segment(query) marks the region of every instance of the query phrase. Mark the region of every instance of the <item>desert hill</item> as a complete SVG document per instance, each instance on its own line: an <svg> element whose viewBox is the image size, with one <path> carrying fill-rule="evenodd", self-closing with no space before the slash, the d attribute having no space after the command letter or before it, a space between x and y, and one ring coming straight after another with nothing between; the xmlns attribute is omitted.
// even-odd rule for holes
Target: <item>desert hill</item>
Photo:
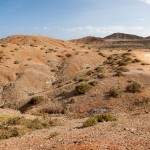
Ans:
<svg viewBox="0 0 150 150"><path fill-rule="evenodd" d="M150 105L150 71L149 67L150 63L150 52L148 47L149 41L139 43L139 40L124 41L120 42L116 41L104 41L105 39L90 37L81 39L77 42L75 41L64 41L43 36L29 35L15 35L0 40L0 131L0 150L19 149L19 150L28 149L55 150L66 149L85 150L89 149L98 150L104 149L113 150L133 149L144 150L150 147L149 139L150 137L149 127Z"/></svg>
<svg viewBox="0 0 150 150"><path fill-rule="evenodd" d="M56 45L61 46L63 46L63 40L59 40L44 36L36 35L12 35L14 36L10 36L6 38L1 39L0 42L3 43L8 43L22 45L40 46L39 45L45 46L49 46L53 45L58 46Z"/></svg>
<svg viewBox="0 0 150 150"><path fill-rule="evenodd" d="M150 36L149 36L144 39L150 40Z"/></svg>
<svg viewBox="0 0 150 150"><path fill-rule="evenodd" d="M122 33L113 33L113 34L105 37L104 39L109 40L139 40L143 39L143 37L135 35L128 34Z"/></svg>
<svg viewBox="0 0 150 150"><path fill-rule="evenodd" d="M102 38L90 36L86 36L88 37L85 37L78 39L71 40L71 42L79 43L90 44L96 44L104 42L104 40Z"/></svg>
<svg viewBox="0 0 150 150"><path fill-rule="evenodd" d="M82 48L73 44L73 43L41 36L33 36L17 35L15 36L11 36L7 38L0 40L1 51L0 54L0 68L1 66L0 73L0 83L1 95L4 99L3 103L7 103L15 101L23 102L22 98L26 98L33 93L38 93L47 89L51 89L52 84L60 78L64 76L70 76L75 74L79 72L87 67L95 66L100 59L99 55L97 53L93 53L91 58L87 59L91 54L84 55L88 48Z"/></svg>
<svg viewBox="0 0 150 150"><path fill-rule="evenodd" d="M9 106L14 107L18 109L26 104L30 99L34 95L42 94L44 95L48 93L46 92L53 93L51 96L52 98L55 94L54 93L62 90L61 87L65 86L65 89L71 89L77 85L76 80L86 81L87 80L91 81L95 80L90 77L92 73L94 68L98 67L104 64L108 57L112 55L111 53L115 53L118 55L119 50L114 50L110 53L108 50L101 52L98 47L93 48L89 48L89 44L77 44L73 42L64 41L42 36L14 35L0 40L1 45L0 60L0 66L1 68L0 73L1 105ZM142 63L149 63L149 55L144 54L144 57L141 58L147 61ZM87 37L89 38L84 38L85 42L88 39L89 43L96 40L92 37ZM110 65L110 67L106 65L106 70L113 72ZM86 72L91 72L87 78ZM140 58L141 57L136 51L136 55ZM54 88L61 86L57 90ZM120 55L118 58L122 59ZM68 85L62 85L66 83Z"/></svg>
<svg viewBox="0 0 150 150"><path fill-rule="evenodd" d="M144 48L149 49L150 47L149 37L145 38L144 38L140 36L130 34L120 33L115 33L113 34L112 34L103 38L96 37L92 37L90 36L78 39L72 40L71 41L71 42L79 44L79 43L82 44L88 44L88 46L100 48L119 48L124 49L122 48L127 49L129 47L135 49L133 48L140 49L140 48L142 49Z"/></svg>

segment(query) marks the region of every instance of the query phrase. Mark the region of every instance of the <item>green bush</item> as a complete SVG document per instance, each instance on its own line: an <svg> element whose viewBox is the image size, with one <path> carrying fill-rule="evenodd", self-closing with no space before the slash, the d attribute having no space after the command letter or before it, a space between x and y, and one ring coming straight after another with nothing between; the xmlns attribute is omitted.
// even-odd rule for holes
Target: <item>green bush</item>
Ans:
<svg viewBox="0 0 150 150"><path fill-rule="evenodd" d="M0 123L1 125L5 125L9 126L10 125L14 125L18 124L18 123L20 119L20 117L16 116L10 117L12 116L1 115L0 118Z"/></svg>
<svg viewBox="0 0 150 150"><path fill-rule="evenodd" d="M126 88L126 91L132 93L141 92L143 88L142 84L135 81L133 81L133 82L129 84Z"/></svg>
<svg viewBox="0 0 150 150"><path fill-rule="evenodd" d="M83 124L83 127L88 127L93 126L99 123L100 122L105 122L116 121L116 118L110 114L98 114L93 116L92 116L86 120Z"/></svg>
<svg viewBox="0 0 150 150"><path fill-rule="evenodd" d="M20 119L20 123L24 125L28 128L33 130L38 129L46 128L48 126L46 125L38 119L31 120L27 119L22 119L21 121Z"/></svg>
<svg viewBox="0 0 150 150"><path fill-rule="evenodd" d="M47 128L52 126L56 126L58 122L53 120L52 121L50 117L37 118L32 120L24 118L25 117L21 117L15 116L16 117L4 115L0 115L0 139L7 139L11 137L14 137L22 135L26 133L27 132L39 129Z"/></svg>
<svg viewBox="0 0 150 150"><path fill-rule="evenodd" d="M16 137L20 135L19 130L17 128L13 127L5 127L1 128L0 126L0 140L5 139L11 138L12 137Z"/></svg>
<svg viewBox="0 0 150 150"><path fill-rule="evenodd" d="M77 95L84 94L89 91L91 87L88 83L84 82L83 81L80 85L76 86L75 91Z"/></svg>
<svg viewBox="0 0 150 150"><path fill-rule="evenodd" d="M112 87L111 87L109 91L109 96L113 97L117 97L121 92L120 88Z"/></svg>
<svg viewBox="0 0 150 150"><path fill-rule="evenodd" d="M95 115L95 117L98 123L99 122L103 122L116 121L116 118L110 114L97 114L99 115Z"/></svg>
<svg viewBox="0 0 150 150"><path fill-rule="evenodd" d="M92 118L87 119L83 124L83 127L88 127L96 125L98 123L96 119L91 117Z"/></svg>

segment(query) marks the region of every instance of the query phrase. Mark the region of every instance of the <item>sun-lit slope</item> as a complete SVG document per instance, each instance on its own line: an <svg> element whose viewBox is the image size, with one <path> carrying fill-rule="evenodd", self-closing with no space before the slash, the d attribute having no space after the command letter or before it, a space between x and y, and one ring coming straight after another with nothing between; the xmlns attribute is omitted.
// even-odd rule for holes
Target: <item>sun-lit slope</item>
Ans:
<svg viewBox="0 0 150 150"><path fill-rule="evenodd" d="M11 36L7 38L0 40L0 82L0 86L1 94L0 96L3 100L3 104L14 100L17 101L19 100L22 104L22 99L26 99L26 98L34 93L37 93L51 89L52 83L56 81L63 76L70 76L75 74L89 67L94 66L100 62L102 58L95 51L93 54L89 53L95 50L89 49L86 47L82 47L74 44L70 42L59 40L41 36L31 36L17 35L15 36Z"/></svg>
<svg viewBox="0 0 150 150"><path fill-rule="evenodd" d="M118 78L114 76L117 65L115 66L111 66L117 59L121 59L121 55L122 55L128 51L122 50L116 50L106 49L102 50L90 47L86 44L76 44L69 42L58 40L46 37L49 41L43 45L33 44L19 44L19 42L16 44L5 42L9 39L6 38L6 41L1 42L0 47L0 96L1 104L16 105L20 107L26 104L32 96L41 95L48 96L47 103L41 103L38 109L37 105L35 111L42 110L48 106L52 105L51 102L52 99L57 102L59 98L58 94L65 90L69 91L71 95L75 88L75 86L79 84L76 80L86 81L91 82L89 81L95 80L99 83L96 88L92 88L91 93L83 96L81 104L78 102L71 107L75 113L79 113L77 108L81 108L82 112L86 112L92 107L94 108L98 105L106 106L106 103L102 105L100 99L104 99L103 95L108 92L109 88L115 84L116 87L117 82L123 83L122 78L124 79L126 85L125 77ZM131 52L132 59L134 59L133 55L143 61L138 63L132 63L128 67L130 71L125 74L127 75L126 79L128 79L128 75L136 78L135 74L138 75L143 72L144 76L149 74L148 65L141 66L141 63L150 63L144 57L143 60L140 56L150 55L145 50L139 51L135 51L135 50ZM99 66L104 66L108 71L108 78L99 81L96 72L93 73L94 69ZM92 95L96 95L93 105L89 107L89 97L92 97L94 99ZM110 65L105 65L104 61L108 62L109 58L117 56L113 62L109 61ZM28 36L33 39L40 36ZM71 99L67 97L65 101L69 101ZM24 39L24 36L20 36L20 38ZM92 78L91 78L90 74L94 74ZM144 70L140 71L142 67ZM89 71L88 76L86 73ZM42 42L42 37L40 37L40 38ZM50 45L51 40L53 41ZM43 37L44 42L45 37ZM108 105L112 103L107 103Z"/></svg>
<svg viewBox="0 0 150 150"><path fill-rule="evenodd" d="M61 40L60 40L44 36L38 35L40 36L34 35L12 35L14 36L10 36L6 38L1 39L0 42L7 43L17 44L20 45L26 45L39 46L37 45L49 46L53 45L54 46L64 47L66 46L62 43L65 41Z"/></svg>
<svg viewBox="0 0 150 150"><path fill-rule="evenodd" d="M123 149L132 147L140 150L149 146L149 124L145 121L149 119L150 104L150 78L149 59L150 53L148 49L132 49L129 46L127 49L99 48L93 48L86 44L78 44L64 41L56 40L50 38L48 43L41 44L30 44L8 43L4 41L0 43L0 113L3 115L15 116L16 115L29 118L54 118L56 123L60 122L61 126L57 126L49 129L39 130L21 137L12 138L0 141L0 149L16 149L24 145L24 149L36 149L40 147L38 144L42 145L42 149L60 149L63 147L70 149L73 147L76 149L86 149L91 148L94 150L106 148L106 144L109 145L109 149ZM83 128L83 121L85 124L85 119L80 119L86 116L91 116L106 113L115 116L116 120L112 122L97 122L95 127L91 127ZM20 124L12 125L15 128L21 129ZM64 139L62 143L58 143L59 139ZM69 119L73 117L81 118L79 119ZM17 112L9 108L17 109ZM138 143L142 136L142 142ZM36 38L36 36L31 36L29 37ZM127 141L127 137L131 137ZM56 142L57 146L54 148ZM51 136L51 130L53 133ZM91 143L89 147L89 142Z"/></svg>

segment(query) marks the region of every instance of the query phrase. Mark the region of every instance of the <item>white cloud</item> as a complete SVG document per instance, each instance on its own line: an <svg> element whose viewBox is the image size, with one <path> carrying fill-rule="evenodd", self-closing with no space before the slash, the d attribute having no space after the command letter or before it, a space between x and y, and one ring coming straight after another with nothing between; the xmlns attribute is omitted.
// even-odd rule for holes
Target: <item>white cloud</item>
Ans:
<svg viewBox="0 0 150 150"><path fill-rule="evenodd" d="M33 27L33 30L49 30L50 28L45 26L43 27Z"/></svg>
<svg viewBox="0 0 150 150"><path fill-rule="evenodd" d="M146 21L146 19L142 18L136 20L140 21Z"/></svg>
<svg viewBox="0 0 150 150"><path fill-rule="evenodd" d="M150 0L139 0L148 4L150 4Z"/></svg>
<svg viewBox="0 0 150 150"><path fill-rule="evenodd" d="M39 27L35 27L32 29L36 30L39 30Z"/></svg>
<svg viewBox="0 0 150 150"><path fill-rule="evenodd" d="M83 27L76 27L68 29L66 29L66 31L78 34L91 34L93 35L106 34L104 35L113 33L117 32L132 33L132 34L135 33L143 32L146 30L143 27L139 26L110 26L100 27L90 26L87 26Z"/></svg>
<svg viewBox="0 0 150 150"><path fill-rule="evenodd" d="M45 26L44 28L43 26L43 30L49 30L49 28Z"/></svg>

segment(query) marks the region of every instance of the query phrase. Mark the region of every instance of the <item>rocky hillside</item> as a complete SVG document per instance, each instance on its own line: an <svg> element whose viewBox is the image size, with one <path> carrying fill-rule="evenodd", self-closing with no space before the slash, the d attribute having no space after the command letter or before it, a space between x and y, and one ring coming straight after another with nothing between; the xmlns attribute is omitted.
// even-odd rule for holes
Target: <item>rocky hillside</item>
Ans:
<svg viewBox="0 0 150 150"><path fill-rule="evenodd" d="M88 36L86 37L85 37L78 39L71 40L71 42L78 43L83 44L81 43L88 44L99 44L104 42L104 39L98 37Z"/></svg>
<svg viewBox="0 0 150 150"><path fill-rule="evenodd" d="M16 104L22 106L27 101L29 96L38 93L48 90L52 89L52 84L65 76L69 77L89 67L93 67L99 62L101 58L99 56L96 52L91 54L90 54L87 46L83 48L74 44L70 42L59 40L53 39L48 37L38 36L17 35L15 36L11 36L7 38L0 40L0 48L1 46L0 55L0 86L1 92L0 101L1 105L6 104L10 105L10 102L16 105ZM89 56L93 56L90 58L89 60Z"/></svg>
<svg viewBox="0 0 150 150"><path fill-rule="evenodd" d="M118 42L123 47L117 48L113 48L114 45L110 42L103 42L103 47L91 46L90 42L100 43L101 39L97 40L92 37L85 38L81 43L59 40L43 36L15 35L0 40L0 150L17 150L36 149L45 150L64 150L68 149L83 150L91 149L96 150L106 149L111 150L118 150L131 149L144 150L149 149L150 145L149 125L150 99L150 72L149 68L150 62L150 54L149 49L136 49L130 46L126 47L126 43ZM132 41L132 44L139 44L138 42Z"/></svg>
<svg viewBox="0 0 150 150"><path fill-rule="evenodd" d="M115 33L111 35L105 37L104 39L109 40L142 40L143 38L143 37L135 35L128 34L122 33Z"/></svg>
<svg viewBox="0 0 150 150"><path fill-rule="evenodd" d="M138 48L138 49L142 48L142 49L144 48L149 49L150 47L149 37L145 38L144 38L140 36L130 34L120 33L115 33L113 34L112 34L103 38L96 37L92 37L90 36L78 39L72 40L71 41L71 42L79 44L88 44L88 46L100 48L119 48L123 49L123 48L125 49L130 48L128 47L135 49L133 48Z"/></svg>

